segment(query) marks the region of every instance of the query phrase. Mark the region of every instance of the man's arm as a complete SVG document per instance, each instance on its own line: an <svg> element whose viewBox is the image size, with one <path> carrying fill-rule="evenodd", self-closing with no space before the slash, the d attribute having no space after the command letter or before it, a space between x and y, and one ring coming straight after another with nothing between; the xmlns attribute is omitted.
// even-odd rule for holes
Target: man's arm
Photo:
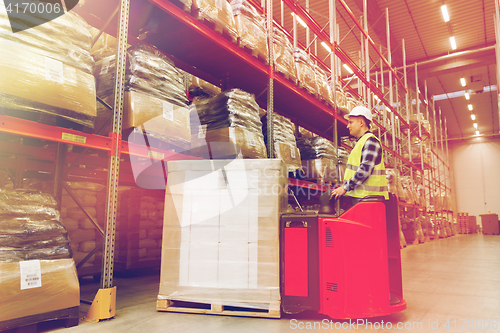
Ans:
<svg viewBox="0 0 500 333"><path fill-rule="evenodd" d="M350 179L342 186L346 192L347 191L353 190L358 186L364 183L369 177L372 173L375 165L381 162L382 148L378 140L372 137L370 137L366 142L362 150L361 163L354 176Z"/></svg>

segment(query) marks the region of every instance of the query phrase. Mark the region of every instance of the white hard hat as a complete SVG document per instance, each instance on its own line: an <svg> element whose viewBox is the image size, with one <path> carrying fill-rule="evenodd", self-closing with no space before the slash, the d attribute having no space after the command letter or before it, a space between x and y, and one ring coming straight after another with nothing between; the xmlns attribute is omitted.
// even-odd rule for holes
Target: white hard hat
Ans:
<svg viewBox="0 0 500 333"><path fill-rule="evenodd" d="M355 106L347 116L346 114L344 118L349 119L350 116L363 116L368 120L371 122L372 120L372 114L370 110L364 106Z"/></svg>

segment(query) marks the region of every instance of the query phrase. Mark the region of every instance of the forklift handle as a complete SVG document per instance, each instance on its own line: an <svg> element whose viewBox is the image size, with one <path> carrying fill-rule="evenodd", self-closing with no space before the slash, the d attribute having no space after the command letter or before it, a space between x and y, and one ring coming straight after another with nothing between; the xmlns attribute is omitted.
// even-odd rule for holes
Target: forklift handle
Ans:
<svg viewBox="0 0 500 333"><path fill-rule="evenodd" d="M287 228L294 227L298 227L294 225L292 224L301 224L302 227L307 228L308 226L307 222L305 221L288 221L285 223L285 227Z"/></svg>

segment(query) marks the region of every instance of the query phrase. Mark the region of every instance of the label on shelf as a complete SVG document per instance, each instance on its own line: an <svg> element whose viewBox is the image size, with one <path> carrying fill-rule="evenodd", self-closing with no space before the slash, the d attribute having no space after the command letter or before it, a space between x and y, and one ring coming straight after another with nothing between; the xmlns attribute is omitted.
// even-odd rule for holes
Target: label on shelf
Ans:
<svg viewBox="0 0 500 333"><path fill-rule="evenodd" d="M62 135L62 139L65 140L80 143L86 143L86 137L68 133L63 132Z"/></svg>
<svg viewBox="0 0 500 333"><path fill-rule="evenodd" d="M44 57L45 59L45 79L51 81L58 82L56 83L64 84L63 73L63 64L62 62L48 57Z"/></svg>
<svg viewBox="0 0 500 333"><path fill-rule="evenodd" d="M207 129L207 125L200 125L199 128L198 138L200 139L204 139L206 136Z"/></svg>
<svg viewBox="0 0 500 333"><path fill-rule="evenodd" d="M20 290L42 287L41 278L41 273L40 260L29 260L27 261L19 261L20 267Z"/></svg>
<svg viewBox="0 0 500 333"><path fill-rule="evenodd" d="M110 63L110 58L108 57L104 59L103 59L101 67L100 75L107 74L109 69Z"/></svg>
<svg viewBox="0 0 500 333"><path fill-rule="evenodd" d="M215 0L215 5L218 10L221 11L223 10L223 1L226 1L224 0Z"/></svg>
<svg viewBox="0 0 500 333"><path fill-rule="evenodd" d="M160 159L164 159L164 156L166 156L162 153L157 152L149 150L148 151L148 156L152 158Z"/></svg>
<svg viewBox="0 0 500 333"><path fill-rule="evenodd" d="M166 101L163 101L163 118L168 120L173 121L174 119L173 104L170 103Z"/></svg>

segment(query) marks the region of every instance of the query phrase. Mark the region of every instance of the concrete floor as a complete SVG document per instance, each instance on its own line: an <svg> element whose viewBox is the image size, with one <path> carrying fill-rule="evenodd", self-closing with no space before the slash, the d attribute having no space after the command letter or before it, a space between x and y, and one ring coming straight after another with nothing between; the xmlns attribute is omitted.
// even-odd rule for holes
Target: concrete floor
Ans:
<svg viewBox="0 0 500 333"><path fill-rule="evenodd" d="M345 321L333 321L333 325L337 324L337 329L341 331L372 332L392 331L445 332L500 332L500 236L488 236L480 234L459 235L422 244L409 246L402 250L404 297L409 307L403 312L383 317L371 318L372 327L361 325L357 327L344 324L345 330L340 325ZM45 332L65 332L69 333L84 332L220 332L289 332L298 331L315 332L328 331L321 323L326 317L311 313L303 313L299 315L285 315L280 319L268 319L159 312L155 310L155 303L158 291L159 278L158 274L124 278L115 277L114 282L117 287L117 303L116 318L95 324L81 321L80 325L72 328L62 328L58 325L39 327ZM82 282L81 291L81 298L92 300L99 286L90 280ZM82 316L88 311L89 305L81 304ZM387 328L388 322L392 323L392 328ZM490 329L484 328L488 321ZM299 323L305 327L300 330Z"/></svg>

